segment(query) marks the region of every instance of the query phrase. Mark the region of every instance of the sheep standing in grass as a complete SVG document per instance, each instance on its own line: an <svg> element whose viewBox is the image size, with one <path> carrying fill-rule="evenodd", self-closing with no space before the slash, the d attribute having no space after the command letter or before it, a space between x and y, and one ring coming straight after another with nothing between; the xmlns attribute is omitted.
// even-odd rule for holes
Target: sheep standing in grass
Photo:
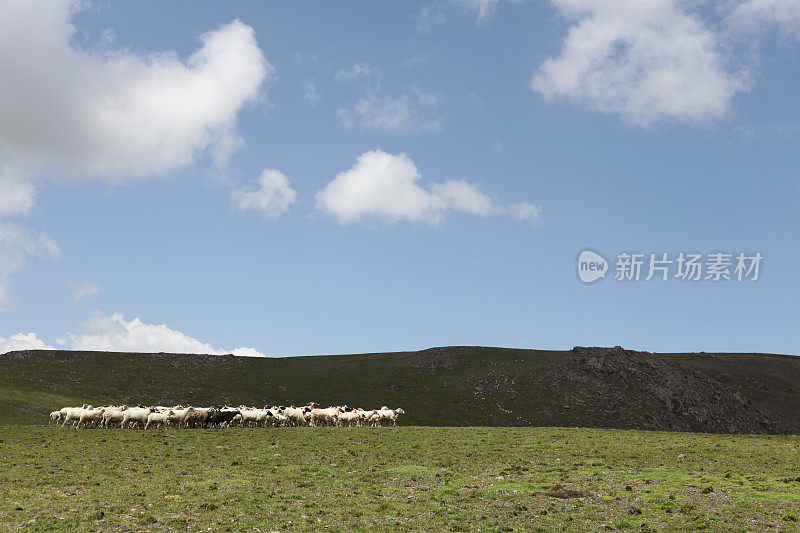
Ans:
<svg viewBox="0 0 800 533"><path fill-rule="evenodd" d="M148 414L144 429L148 429L151 425L157 428L164 429L167 425L169 421L169 416L175 413L171 410L160 412L154 410Z"/></svg>
<svg viewBox="0 0 800 533"><path fill-rule="evenodd" d="M309 425L308 424L305 417L306 412L310 412L311 408L309 407L297 408L293 406L284 409L283 413L288 419L288 425L294 427Z"/></svg>
<svg viewBox="0 0 800 533"><path fill-rule="evenodd" d="M142 428L146 427L148 416L153 411L151 408L137 407L129 408L125 411L123 416L122 427L131 427L135 425Z"/></svg>
<svg viewBox="0 0 800 533"><path fill-rule="evenodd" d="M338 417L338 425L344 427L357 427L364 416L362 411L347 411L339 414Z"/></svg>
<svg viewBox="0 0 800 533"><path fill-rule="evenodd" d="M190 428L205 427L206 421L210 413L210 409L189 407L184 420L183 427Z"/></svg>
<svg viewBox="0 0 800 533"><path fill-rule="evenodd" d="M105 410L103 414L102 427L106 428L113 427L121 427L124 420L124 413L128 406L122 406L120 407L110 407Z"/></svg>
<svg viewBox="0 0 800 533"><path fill-rule="evenodd" d="M168 425L180 428L182 427L185 421L187 415L189 411L187 408L174 408L168 411Z"/></svg>
<svg viewBox="0 0 800 533"><path fill-rule="evenodd" d="M331 426L336 425L339 415L343 409L337 406L338 407L329 407L325 409L311 409L311 426Z"/></svg>
<svg viewBox="0 0 800 533"><path fill-rule="evenodd" d="M61 409L62 419L62 427L65 427L68 423L73 422L77 425L80 420L81 416L86 409L92 407L85 404L83 407L69 407Z"/></svg>
<svg viewBox="0 0 800 533"><path fill-rule="evenodd" d="M236 408L225 407L201 408L177 406L171 407L143 407L113 406L95 407L85 404L81 407L66 407L50 413L49 424L60 423L63 428L71 422L75 427L112 427L129 428L136 427L144 429L154 426L158 428L175 427L195 427L199 428L216 427L257 427L340 426L345 427L382 426L384 421L395 427L399 416L405 413L402 408L392 409L384 406L380 409L366 411L360 408L351 408L345 405L319 409L313 402L303 407L267 407L261 409L243 406Z"/></svg>
<svg viewBox="0 0 800 533"><path fill-rule="evenodd" d="M89 427L100 426L103 420L103 416L105 409L101 407L97 407L99 408L85 409L81 412L77 427Z"/></svg>
<svg viewBox="0 0 800 533"><path fill-rule="evenodd" d="M391 422L391 426L396 426L397 418L401 415L406 413L402 408L394 409L389 409L384 406L377 412L378 416L378 425L383 425L381 424L385 421Z"/></svg>

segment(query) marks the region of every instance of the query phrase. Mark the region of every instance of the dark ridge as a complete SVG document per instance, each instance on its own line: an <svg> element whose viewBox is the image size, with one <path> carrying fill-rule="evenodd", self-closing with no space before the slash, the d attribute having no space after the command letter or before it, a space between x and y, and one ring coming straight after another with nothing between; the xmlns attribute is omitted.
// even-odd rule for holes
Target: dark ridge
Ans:
<svg viewBox="0 0 800 533"><path fill-rule="evenodd" d="M400 422L407 425L570 426L725 433L800 433L800 357L768 354L653 354L622 349L577 347L568 351L555 351L459 346L408 352L278 358L256 358L191 354L52 351L20 351L0 355L0 424L46 424L48 412L66 405L121 403L136 404L303 404L311 400L323 404L345 404L370 408L385 405L403 407L407 413Z"/></svg>

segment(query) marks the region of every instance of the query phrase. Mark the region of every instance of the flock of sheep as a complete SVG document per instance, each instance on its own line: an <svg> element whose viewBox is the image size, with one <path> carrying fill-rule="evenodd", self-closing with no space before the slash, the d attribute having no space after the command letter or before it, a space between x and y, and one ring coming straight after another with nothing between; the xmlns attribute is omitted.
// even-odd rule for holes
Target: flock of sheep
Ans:
<svg viewBox="0 0 800 533"><path fill-rule="evenodd" d="M404 414L403 408L391 409L385 406L379 409L367 410L345 406L317 408L313 402L303 407L268 407L260 408L240 406L236 408L228 407L216 407L206 408L183 406L166 407L162 406L148 407L109 406L95 407L85 404L81 407L66 407L50 413L50 424L59 424L63 427L72 423L75 427L130 428L138 427L146 430L150 427L163 428L171 427L182 428L232 427L327 426L381 426L385 423L395 426L399 415Z"/></svg>

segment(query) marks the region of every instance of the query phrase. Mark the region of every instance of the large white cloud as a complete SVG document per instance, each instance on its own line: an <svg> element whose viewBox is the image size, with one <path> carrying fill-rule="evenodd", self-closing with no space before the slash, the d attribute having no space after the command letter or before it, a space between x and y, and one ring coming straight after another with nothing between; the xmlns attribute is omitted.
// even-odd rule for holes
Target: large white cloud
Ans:
<svg viewBox="0 0 800 533"><path fill-rule="evenodd" d="M734 95L745 88L743 81L727 70L718 36L709 29L698 16L684 9L687 3L677 0L551 0L564 16L575 22L566 35L560 54L545 61L533 75L530 86L549 100L565 98L599 111L620 114L633 124L648 125L658 122L707 123L726 115Z"/></svg>
<svg viewBox="0 0 800 533"><path fill-rule="evenodd" d="M242 188L234 189L231 193L231 199L235 207L240 210L253 210L261 212L266 218L276 219L286 212L296 200L296 192L290 185L288 178L278 170L264 169L259 177L257 188Z"/></svg>
<svg viewBox="0 0 800 533"><path fill-rule="evenodd" d="M434 183L428 189L419 184L420 174L414 162L405 154L395 155L379 150L363 153L352 168L339 174L322 190L317 193L316 198L318 208L336 217L340 223L345 224L371 219L383 220L390 223L404 221L416 223L439 224L449 210L453 210L480 216L507 214L515 215L511 208L498 205L476 186L464 181L451 180L441 183ZM521 220L532 218L516 217Z"/></svg>
<svg viewBox="0 0 800 533"><path fill-rule="evenodd" d="M66 0L27 0L23 2L4 2L0 26L0 159L19 176L77 180L100 178L116 182L129 178L157 175L188 164L206 152L222 163L241 142L235 131L237 114L244 104L259 97L260 87L273 70L258 47L253 30L237 20L200 36L201 47L185 60L170 52L136 54L123 49L91 52L70 45L75 29L70 22L77 3Z"/></svg>
<svg viewBox="0 0 800 533"><path fill-rule="evenodd" d="M242 142L236 132L236 118L243 105L260 97L262 85L274 71L259 48L253 30L238 20L199 36L201 47L184 60L172 52L134 53L125 49L80 49L71 44L76 30L71 21L76 10L85 3L68 0L29 0L2 2L0 17L0 219L27 214L33 205L35 196L34 180L77 181L100 179L113 183L163 174L208 155L220 167ZM51 240L43 247L44 237L18 227L5 226L0 232L0 252L10 257L0 258L0 312L8 306L8 277L38 250L55 247Z"/></svg>
<svg viewBox="0 0 800 533"><path fill-rule="evenodd" d="M51 350L55 348L46 344L45 342L41 340L33 333L23 334L24 333L19 333L6 338L0 337L0 355L11 351L30 350Z"/></svg>
<svg viewBox="0 0 800 533"><path fill-rule="evenodd" d="M32 257L41 256L55 257L60 252L55 242L46 235L11 223L0 222L0 312L6 311L10 305L9 286L11 275L25 266Z"/></svg>
<svg viewBox="0 0 800 533"><path fill-rule="evenodd" d="M212 354L220 355L229 353L241 356L265 356L253 348L243 347L228 350L214 348L211 344L202 342L179 331L170 328L165 325L144 324L138 317L126 322L122 314L116 313L110 316L96 312L83 326L81 334L70 334L62 342L73 350L113 351L124 352L141 352L145 353L158 352L181 353Z"/></svg>

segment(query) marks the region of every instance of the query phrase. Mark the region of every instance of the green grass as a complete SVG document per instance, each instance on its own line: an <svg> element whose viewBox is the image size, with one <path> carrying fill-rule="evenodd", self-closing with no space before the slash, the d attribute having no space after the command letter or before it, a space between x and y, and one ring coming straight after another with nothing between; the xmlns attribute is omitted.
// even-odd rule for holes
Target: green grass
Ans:
<svg viewBox="0 0 800 533"><path fill-rule="evenodd" d="M369 530L492 531L700 530L729 531L797 530L800 526L800 437L787 436L741 436L564 428L302 428L159 431L71 429L11 426L0 428L0 530L129 531L166 530L217 531L365 531ZM555 499L545 493L555 484L589 494L582 499Z"/></svg>

